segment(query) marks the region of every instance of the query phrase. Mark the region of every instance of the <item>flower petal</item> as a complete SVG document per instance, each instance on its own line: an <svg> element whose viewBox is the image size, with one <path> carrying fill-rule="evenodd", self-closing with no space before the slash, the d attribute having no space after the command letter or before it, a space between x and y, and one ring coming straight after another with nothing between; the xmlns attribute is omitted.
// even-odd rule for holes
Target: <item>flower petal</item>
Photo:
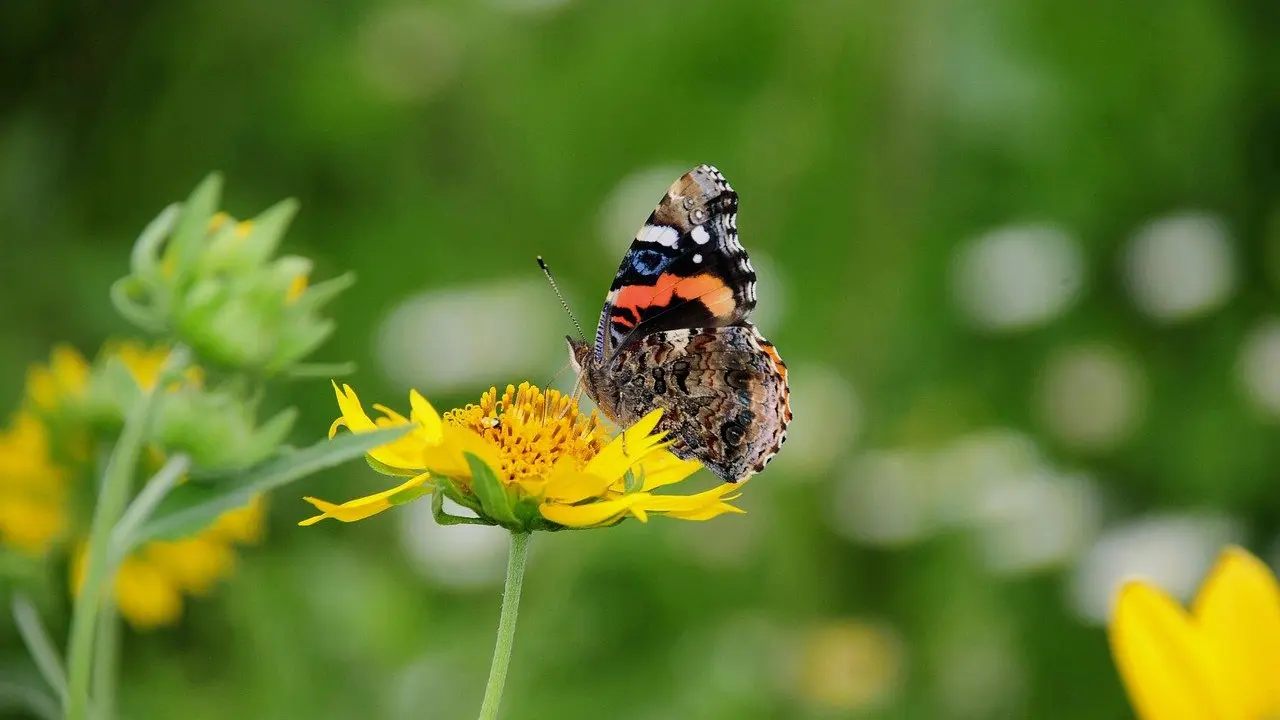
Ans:
<svg viewBox="0 0 1280 720"><path fill-rule="evenodd" d="M445 424L441 428L439 443L421 447L419 461L423 467L439 475L457 479L466 479L471 477L470 467L465 458L464 452L476 455L493 471L500 481L507 481L501 471L502 464L500 455L494 447L470 429Z"/></svg>
<svg viewBox="0 0 1280 720"><path fill-rule="evenodd" d="M362 406L355 392L349 385L343 384L340 389L335 381L331 381L334 388L339 407L346 426L353 432L368 432L378 428L364 411Z"/></svg>
<svg viewBox="0 0 1280 720"><path fill-rule="evenodd" d="M1264 563L1241 548L1233 547L1226 549L1202 586L1193 606L1193 612L1205 642L1221 669L1221 676L1227 684L1225 696L1237 707L1233 710L1241 717L1254 718L1273 717L1280 713L1280 588L1275 577Z"/></svg>
<svg viewBox="0 0 1280 720"><path fill-rule="evenodd" d="M721 502L727 494L741 491L739 484L723 483L712 488L702 492L690 495L655 495L643 493L646 499L643 507L654 512L680 512L698 509ZM734 495L731 499L735 499L739 495Z"/></svg>
<svg viewBox="0 0 1280 720"><path fill-rule="evenodd" d="M640 462L639 472L644 480L642 491L650 491L657 488L683 481L702 467L701 463L695 460L684 460L677 457L668 451L659 451L650 454Z"/></svg>
<svg viewBox="0 0 1280 720"><path fill-rule="evenodd" d="M354 522L367 518L391 508L395 504L391 501L392 495L421 486L429 479L429 474L423 473L390 490L359 498L338 505L312 497L305 497L305 499L323 513L301 521L298 525L305 526L312 525L326 518L331 518L344 522Z"/></svg>
<svg viewBox="0 0 1280 720"><path fill-rule="evenodd" d="M441 416L429 402L416 390L410 392L411 418L419 424L423 439L429 442L441 442L443 424Z"/></svg>
<svg viewBox="0 0 1280 720"><path fill-rule="evenodd" d="M1244 720L1228 713L1205 644L1185 611L1162 591L1139 582L1131 582L1121 589L1109 631L1111 645L1116 664L1137 715L1144 720Z"/></svg>
<svg viewBox="0 0 1280 720"><path fill-rule="evenodd" d="M583 470L588 473L612 481L622 477L626 471L642 460L663 441L663 434L651 434L662 414L662 409L655 409L636 422L604 447L593 457L587 463Z"/></svg>
<svg viewBox="0 0 1280 720"><path fill-rule="evenodd" d="M335 393L342 416L330 426L330 439L334 436L339 426L344 425L354 433L370 432L381 427L390 427L406 424L404 418L393 414L376 422L370 419L364 410L354 390L348 385L343 385L341 389L333 382ZM420 449L423 444L423 437L416 431L373 449L366 454L383 464L395 468L421 472L425 467L422 462Z"/></svg>
<svg viewBox="0 0 1280 720"><path fill-rule="evenodd" d="M745 510L724 502L720 502L701 508L688 511L672 511L667 513L668 517L692 521L706 521L724 514L746 514Z"/></svg>
<svg viewBox="0 0 1280 720"><path fill-rule="evenodd" d="M545 503L538 508L545 519L567 527L584 528L604 524L617 518L627 512L629 508L640 500L639 494L632 494L615 499L580 505L569 505L554 503Z"/></svg>
<svg viewBox="0 0 1280 720"><path fill-rule="evenodd" d="M601 496L615 482L615 478L605 478L577 469L576 464L572 459L566 457L557 462L553 467L544 486L544 496L548 501L570 504Z"/></svg>

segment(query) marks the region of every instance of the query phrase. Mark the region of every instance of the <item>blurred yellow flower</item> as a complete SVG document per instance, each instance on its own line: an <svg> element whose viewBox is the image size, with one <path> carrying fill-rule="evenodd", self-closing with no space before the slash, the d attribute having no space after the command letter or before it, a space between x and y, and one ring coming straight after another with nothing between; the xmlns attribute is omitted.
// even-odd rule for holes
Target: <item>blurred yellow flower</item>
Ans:
<svg viewBox="0 0 1280 720"><path fill-rule="evenodd" d="M181 618L185 595L206 596L217 582L230 576L235 568L235 544L254 542L260 537L264 518L264 502L259 498L249 505L226 513L212 526L194 536L172 541L154 541L138 549L122 561L114 581L114 601L119 613L136 629L145 630L174 624ZM73 591L78 594L83 580L87 544L80 544L72 566Z"/></svg>
<svg viewBox="0 0 1280 720"><path fill-rule="evenodd" d="M1137 715L1143 720L1264 720L1280 717L1280 586L1266 565L1243 549L1232 547L1225 550L1200 589L1189 613L1160 589L1134 580L1120 590L1110 628L1110 640L1115 661Z"/></svg>
<svg viewBox="0 0 1280 720"><path fill-rule="evenodd" d="M882 702L897 689L902 679L903 661L900 643L894 635L881 626L854 619L832 620L809 631L804 638L797 682L797 689L801 697L819 708L841 711L865 710Z"/></svg>
<svg viewBox="0 0 1280 720"><path fill-rule="evenodd" d="M55 449L78 447L93 429L45 421L62 410L84 399L92 383L93 365L71 347L59 346L53 350L49 364L30 368L26 392L29 409L16 414L9 428L0 432L0 543L31 555L42 555L63 540L72 540L75 548L71 566L73 592L78 592L82 580L87 518L72 514L71 508L90 504L93 499L74 495L94 487L86 452L60 457ZM246 507L224 513L213 525L192 537L174 541L153 542L138 549L122 562L114 582L114 599L121 615L139 630L173 623L181 617L184 594L201 595L234 570L234 545L257 542L262 533L265 505L260 497ZM105 344L100 359L119 359L142 389L151 389L157 382L169 349L125 341ZM148 448L147 463L154 471L165 459L155 448ZM199 370L190 371L187 380L199 381Z"/></svg>
<svg viewBox="0 0 1280 720"><path fill-rule="evenodd" d="M0 432L0 545L11 546L29 555L43 555L64 532L67 524L66 505L68 473L51 461L48 435L45 427L32 413L20 412L13 420L10 427Z"/></svg>
<svg viewBox="0 0 1280 720"><path fill-rule="evenodd" d="M545 392L527 383L507 387L501 397L493 387L478 402L440 415L422 395L411 390L409 419L382 405L373 406L382 416L371 420L351 387L334 384L341 415L330 428L331 437L343 426L356 433L411 423L416 427L408 434L367 454L371 465L384 472L410 478L395 488L338 505L307 497L322 513L299 523L307 526L328 517L347 522L360 520L432 492L456 489L459 500L490 522L516 530L578 528L612 525L629 516L645 522L650 512L688 520L706 520L728 512L743 512L728 503L738 497L739 485L724 484L694 495L658 495L652 491L684 480L701 466L695 461L681 460L670 453L661 433L653 434L661 411L651 413L610 441L596 414L583 415L573 400L553 389ZM486 517L486 490L478 486L465 454L478 457L497 479L501 492L496 502L508 505L510 511Z"/></svg>

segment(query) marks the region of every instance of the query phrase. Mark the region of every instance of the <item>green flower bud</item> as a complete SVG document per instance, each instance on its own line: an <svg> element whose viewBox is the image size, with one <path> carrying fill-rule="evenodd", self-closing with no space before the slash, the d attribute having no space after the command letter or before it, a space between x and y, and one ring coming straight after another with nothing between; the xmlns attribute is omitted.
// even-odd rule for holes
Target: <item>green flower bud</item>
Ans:
<svg viewBox="0 0 1280 720"><path fill-rule="evenodd" d="M290 199L277 204L251 220L238 222L223 213L215 213L221 181L215 174L200 184L184 204L167 208L141 234L132 253L131 273L113 286L112 296L121 314L145 329L166 334L192 349L205 364L267 375L291 371L333 333L334 323L320 314L324 305L353 282L349 274L310 287L311 260L298 256L274 256L298 205Z"/></svg>

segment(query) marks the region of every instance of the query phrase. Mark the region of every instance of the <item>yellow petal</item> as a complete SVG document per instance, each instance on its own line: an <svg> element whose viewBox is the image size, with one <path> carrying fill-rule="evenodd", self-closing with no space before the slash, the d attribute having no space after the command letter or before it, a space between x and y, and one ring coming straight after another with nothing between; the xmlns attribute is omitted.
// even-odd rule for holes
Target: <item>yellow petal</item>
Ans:
<svg viewBox="0 0 1280 720"><path fill-rule="evenodd" d="M651 434L662 414L662 409L656 409L639 420L600 450L583 468L584 472L612 481L622 477L627 470L635 466L660 444L663 438L662 434Z"/></svg>
<svg viewBox="0 0 1280 720"><path fill-rule="evenodd" d="M601 497L614 482L615 478L604 478L578 469L572 458L565 457L560 459L552 468L544 487L544 496L547 500L560 503L570 504L593 498Z"/></svg>
<svg viewBox="0 0 1280 720"><path fill-rule="evenodd" d="M336 382L332 381L341 414L346 426L354 433L369 432L378 428L366 414L355 392L349 385L343 384L340 390Z"/></svg>
<svg viewBox="0 0 1280 720"><path fill-rule="evenodd" d="M436 474L452 478L471 478L470 466L467 462L464 453L470 453L475 455L491 468L500 481L505 481L501 468L501 456L495 448L470 429L451 425L441 426L439 444L421 447L419 461L421 466Z"/></svg>
<svg viewBox="0 0 1280 720"><path fill-rule="evenodd" d="M235 556L230 544L211 537L198 536L174 541L159 541L148 544L141 551L149 561L181 589L194 594L205 594L220 580L233 572L235 565Z"/></svg>
<svg viewBox="0 0 1280 720"><path fill-rule="evenodd" d="M303 498L323 513L299 522L302 527L312 525L326 518L331 518L344 522L353 522L365 519L393 507L390 498L400 492L423 485L430 476L426 473L414 477L394 488L382 492L348 501L339 505L311 497Z"/></svg>
<svg viewBox="0 0 1280 720"><path fill-rule="evenodd" d="M374 403L372 407L383 414L385 420L389 420L389 425L399 425L408 423L409 420L394 410L380 403ZM382 423L377 424L382 425Z"/></svg>
<svg viewBox="0 0 1280 720"><path fill-rule="evenodd" d="M706 521L724 514L746 514L745 510L728 504L723 501L709 506L688 511L672 511L667 513L668 517L693 521Z"/></svg>
<svg viewBox="0 0 1280 720"><path fill-rule="evenodd" d="M176 623L182 617L183 601L180 589L161 569L153 564L137 558L126 558L118 569L114 584L115 601L118 611L135 629L145 630Z"/></svg>
<svg viewBox="0 0 1280 720"><path fill-rule="evenodd" d="M411 418L419 424L423 439L427 442L442 442L442 434L443 424L441 416L429 402L416 390L411 390L410 396Z"/></svg>
<svg viewBox="0 0 1280 720"><path fill-rule="evenodd" d="M619 517L640 499L637 493L616 499L580 505L567 505L555 503L546 503L540 506L539 511L545 519L567 527L591 527L606 523Z"/></svg>
<svg viewBox="0 0 1280 720"><path fill-rule="evenodd" d="M643 507L652 512L677 513L685 513L699 510L720 503L724 500L732 500L738 497L741 489L740 485L724 483L702 492L690 495L654 495L646 493L639 493L644 495ZM739 493L728 498L724 498L731 493Z"/></svg>
<svg viewBox="0 0 1280 720"><path fill-rule="evenodd" d="M1122 587L1109 631L1113 655L1137 716L1143 720L1246 720L1228 713L1203 640L1198 636L1190 617L1169 597L1159 590L1138 582L1132 582Z"/></svg>
<svg viewBox="0 0 1280 720"><path fill-rule="evenodd" d="M1253 718L1280 716L1280 590L1275 577L1263 562L1242 549L1233 547L1224 552L1202 587L1193 606L1193 612L1205 642L1221 669L1221 677L1227 682L1225 697L1237 706L1234 710L1240 717Z"/></svg>
<svg viewBox="0 0 1280 720"><path fill-rule="evenodd" d="M330 434L331 439L339 427L344 425L354 433L368 432L381 428L402 425L409 422L402 417L391 413L389 417L381 418L376 422L370 419L364 410L354 390L348 385L343 385L341 389L333 382L335 393L342 416L331 425ZM424 470L420 455L423 440L417 431L368 451L368 456L389 467L414 471Z"/></svg>
<svg viewBox="0 0 1280 720"><path fill-rule="evenodd" d="M653 452L642 460L638 471L644 479L642 490L649 491L660 487L677 483L683 481L703 466L697 460L682 460L668 451Z"/></svg>

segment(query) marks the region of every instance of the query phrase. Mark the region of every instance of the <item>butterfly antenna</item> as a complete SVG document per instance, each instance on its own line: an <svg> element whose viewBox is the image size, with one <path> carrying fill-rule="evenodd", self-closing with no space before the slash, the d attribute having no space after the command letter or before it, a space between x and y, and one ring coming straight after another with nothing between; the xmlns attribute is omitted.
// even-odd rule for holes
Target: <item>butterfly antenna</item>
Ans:
<svg viewBox="0 0 1280 720"><path fill-rule="evenodd" d="M544 259L539 255L537 259L538 264L543 272L565 311L569 316L580 337L585 341L586 337L581 326L568 305Z"/></svg>

